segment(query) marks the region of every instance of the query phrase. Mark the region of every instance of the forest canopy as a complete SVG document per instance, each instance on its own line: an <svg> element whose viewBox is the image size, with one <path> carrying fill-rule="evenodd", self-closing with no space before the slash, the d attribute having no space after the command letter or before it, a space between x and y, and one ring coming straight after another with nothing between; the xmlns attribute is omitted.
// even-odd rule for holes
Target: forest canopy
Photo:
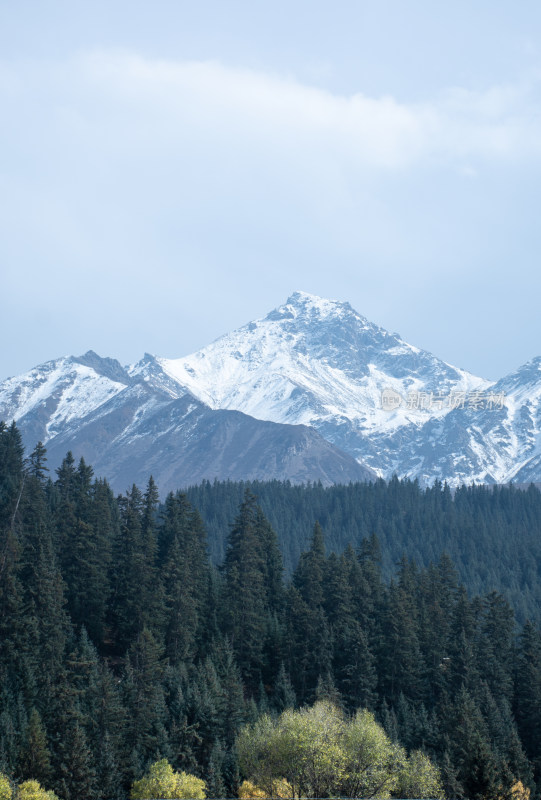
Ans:
<svg viewBox="0 0 541 800"><path fill-rule="evenodd" d="M68 454L54 475L48 472L45 447L38 445L26 459L17 428L0 425L0 770L13 786L32 779L63 800L121 800L156 762L166 759L174 773L185 773L205 781L207 797L235 797L246 779L257 787L258 773L241 760L236 745L245 726L269 725L320 708L331 708L345 730L357 720L373 722L393 753L405 753L406 763L437 767L445 796L461 798L506 798L519 783L539 797L541 774L541 636L537 622L518 623L508 599L498 590L477 593L461 581L451 559L443 552L420 567L407 549L389 577L382 570L387 544L379 538L387 517L382 504L380 526L341 551L330 547L325 526L314 523L308 542L287 578L276 532L253 492L246 486L235 509L225 493L224 505L230 515L224 530L225 553L219 566L211 561L203 516L184 492L170 493L162 504L152 477L142 492L136 485L117 498L87 463ZM538 493L509 490L501 513L511 523L516 513L518 531L535 530ZM374 489L387 499L389 521L412 513L407 482ZM435 508L452 501L441 487L429 495ZM399 791L415 791L414 776L403 773ZM443 517L437 510L433 514L433 539L437 542ZM480 493L477 505L499 503ZM476 568L482 574L487 562L479 557ZM486 514L488 536L492 517Z"/></svg>

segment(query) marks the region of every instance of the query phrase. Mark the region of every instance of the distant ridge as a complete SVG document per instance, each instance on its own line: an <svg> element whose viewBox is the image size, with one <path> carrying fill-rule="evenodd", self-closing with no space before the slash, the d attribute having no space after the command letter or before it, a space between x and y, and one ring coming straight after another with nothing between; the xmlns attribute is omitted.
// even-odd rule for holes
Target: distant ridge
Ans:
<svg viewBox="0 0 541 800"><path fill-rule="evenodd" d="M148 354L128 368L90 351L82 356L57 359L0 384L0 418L17 420L29 446L41 438L54 456L72 443L85 452L93 452L96 466L127 481L132 460L137 476L154 463L167 472L169 463L178 464L170 480L181 480L190 470L194 481L204 465L218 477L280 477L293 480L345 481L373 477L407 476L429 485L437 478L454 486L464 483L541 482L541 357L534 359L494 384L455 367L370 322L348 304L297 291L267 315L221 337L198 352L174 360ZM288 427L288 435L268 425L255 434L256 422ZM195 442L207 441L204 459ZM262 454L254 474L256 449ZM229 418L226 413L240 412L244 417Z"/></svg>
<svg viewBox="0 0 541 800"><path fill-rule="evenodd" d="M122 492L133 484L144 485L152 474L162 494L208 479L253 480L277 479L300 483L321 481L323 485L371 480L375 474L324 439L314 429L298 425L285 425L258 420L236 411L213 410L186 392L177 398L130 375L114 359L102 359L91 351L80 357L69 357L44 364L18 379L11 379L0 386L0 420L16 420L29 451L39 439L47 445L49 467L53 469L59 465L68 450L92 464L97 475L106 477L116 491Z"/></svg>

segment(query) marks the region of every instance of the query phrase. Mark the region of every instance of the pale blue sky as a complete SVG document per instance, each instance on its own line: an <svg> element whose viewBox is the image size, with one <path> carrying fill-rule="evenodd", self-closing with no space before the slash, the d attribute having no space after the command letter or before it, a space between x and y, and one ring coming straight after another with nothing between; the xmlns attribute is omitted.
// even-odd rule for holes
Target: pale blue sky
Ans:
<svg viewBox="0 0 541 800"><path fill-rule="evenodd" d="M541 226L541 5L533 2L294 2L154 0L150 2L0 1L0 253L2 295L0 380L50 358L89 349L130 362L146 351L179 357L280 304L296 289L348 301L366 317L456 365L495 379L541 352L540 272Z"/></svg>

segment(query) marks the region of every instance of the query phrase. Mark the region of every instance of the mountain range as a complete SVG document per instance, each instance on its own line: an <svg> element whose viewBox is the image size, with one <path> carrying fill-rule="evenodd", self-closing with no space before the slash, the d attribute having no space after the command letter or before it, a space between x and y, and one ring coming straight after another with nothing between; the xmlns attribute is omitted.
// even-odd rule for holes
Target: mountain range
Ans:
<svg viewBox="0 0 541 800"><path fill-rule="evenodd" d="M454 486L472 481L486 483L541 481L541 356L494 383L446 363L368 321L348 304L295 291L282 306L228 334L193 354L173 360L147 354L137 363L124 367L112 358L102 358L91 351L82 356L58 358L0 383L0 420L16 421L28 449L40 439L47 447L50 468L57 466L68 450L87 461L120 492L133 483L143 484L151 473L163 492L188 486L204 479L278 479L299 482L344 483L396 475L419 479L424 485L438 479Z"/></svg>

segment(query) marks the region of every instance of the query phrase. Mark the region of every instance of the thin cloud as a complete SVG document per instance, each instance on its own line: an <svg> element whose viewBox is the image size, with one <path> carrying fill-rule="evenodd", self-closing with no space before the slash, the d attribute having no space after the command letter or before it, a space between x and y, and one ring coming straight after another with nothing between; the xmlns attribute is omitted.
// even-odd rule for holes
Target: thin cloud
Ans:
<svg viewBox="0 0 541 800"><path fill-rule="evenodd" d="M423 104L406 104L390 96L375 98L359 93L349 96L342 96L287 78L226 66L217 62L178 62L146 59L133 54L100 52L83 57L79 63L81 78L106 95L112 94L128 110L153 111L156 115L156 125L190 123L196 130L214 123L214 136L234 134L284 147L318 147L360 167L390 169L411 166L425 159L461 159L468 158L522 159L540 156L541 121L537 110L538 76L518 85L495 86L480 92L456 87Z"/></svg>
<svg viewBox="0 0 541 800"><path fill-rule="evenodd" d="M466 357L443 351L435 335L423 341L417 330L440 329L452 291L465 319L473 274L479 276L477 298L503 274L513 258L515 287L538 281L532 254L538 251L535 222L541 134L538 112L539 77L478 91L457 86L421 103L406 103L397 96L340 95L288 76L232 67L215 61L164 61L127 52L99 51L52 63L24 61L0 64L0 98L4 120L0 130L0 240L4 266L4 289L11 302L5 330L16 325L21 313L33 317L47 307L47 327L56 342L38 357L28 341L28 364L58 353L93 348L118 355L113 338L135 358L143 349L176 355L195 349L210 338L282 299L295 284L315 293L345 297L369 317L401 330L402 319L410 320L403 330L412 340L472 369L469 343L463 346ZM529 318L536 321L534 290L517 302L517 330L522 330L525 303L533 305ZM103 309L98 335L94 316L77 313L82 300L88 308ZM479 302L473 299L469 307L478 331ZM493 311L484 327L499 335ZM531 238L521 250L525 229ZM508 191L510 174L517 187ZM493 361L501 357L490 346ZM68 330L72 344L64 346Z"/></svg>
<svg viewBox="0 0 541 800"><path fill-rule="evenodd" d="M481 92L455 87L426 102L408 104L390 96L370 97L360 92L347 97L302 83L292 78L228 66L214 61L169 61L146 58L132 53L101 51L83 55L63 64L0 65L0 95L8 103L2 139L16 133L15 149L29 148L39 154L48 133L69 139L71 146L102 148L106 157L152 157L158 151L179 152L180 145L192 147L195 154L217 149L234 154L238 163L286 159L288 170L298 165L301 171L326 172L326 167L367 172L403 170L425 164L457 168L478 160L514 161L537 160L541 153L541 122L538 111L539 75L517 85L493 86ZM38 120L38 125L20 131L22 118Z"/></svg>

